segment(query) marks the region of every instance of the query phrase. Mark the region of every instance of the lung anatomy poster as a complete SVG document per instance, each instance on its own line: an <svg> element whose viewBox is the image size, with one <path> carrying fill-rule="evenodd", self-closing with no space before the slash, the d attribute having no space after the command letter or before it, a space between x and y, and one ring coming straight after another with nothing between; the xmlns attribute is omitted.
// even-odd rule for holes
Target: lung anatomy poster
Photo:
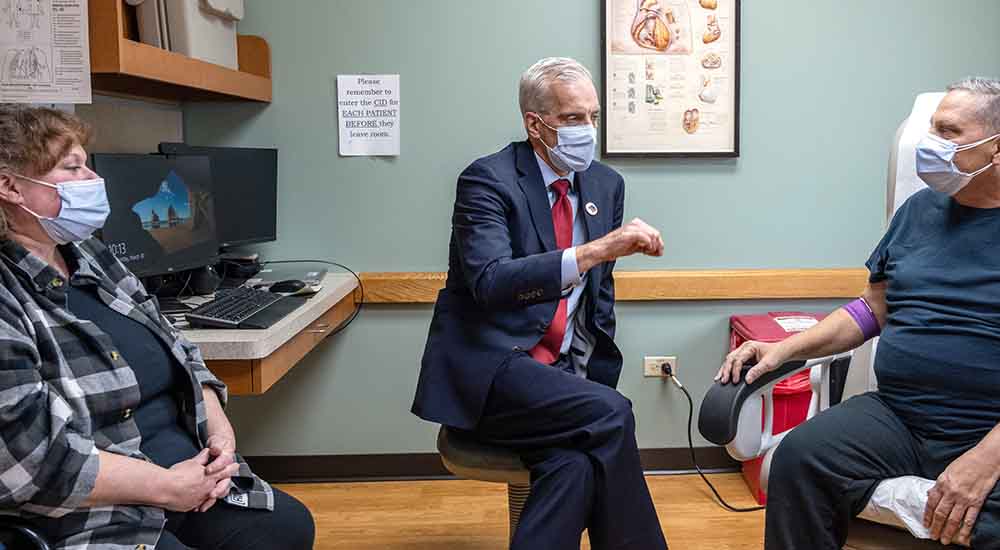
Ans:
<svg viewBox="0 0 1000 550"><path fill-rule="evenodd" d="M2 61L0 68L0 101L32 103L91 103L91 83L87 0L0 0L0 54Z"/></svg>

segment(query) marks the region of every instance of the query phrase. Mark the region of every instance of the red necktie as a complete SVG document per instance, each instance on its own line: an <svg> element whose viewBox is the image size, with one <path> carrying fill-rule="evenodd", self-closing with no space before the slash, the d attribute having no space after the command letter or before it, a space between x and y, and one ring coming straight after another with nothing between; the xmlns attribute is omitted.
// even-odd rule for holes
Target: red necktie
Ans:
<svg viewBox="0 0 1000 550"><path fill-rule="evenodd" d="M552 364L559 356L567 325L567 314L568 298L563 298L559 302L555 315L542 339L529 352L532 358L544 364ZM556 199L552 206L552 215L555 232L557 249L565 249L571 247L573 239L573 215L571 203L567 196L570 182L564 178L551 183L551 189L556 192Z"/></svg>

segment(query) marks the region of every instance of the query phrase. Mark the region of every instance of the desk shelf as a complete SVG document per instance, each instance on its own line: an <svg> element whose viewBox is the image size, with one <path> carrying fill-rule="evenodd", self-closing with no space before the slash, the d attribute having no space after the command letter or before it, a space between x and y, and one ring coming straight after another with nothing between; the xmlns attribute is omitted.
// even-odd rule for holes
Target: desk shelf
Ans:
<svg viewBox="0 0 1000 550"><path fill-rule="evenodd" d="M271 102L272 88L269 45L262 37L239 34L237 45L238 49L239 71L131 40L128 10L123 0L89 0L89 20L92 84L95 91L174 101L191 100L243 100Z"/></svg>

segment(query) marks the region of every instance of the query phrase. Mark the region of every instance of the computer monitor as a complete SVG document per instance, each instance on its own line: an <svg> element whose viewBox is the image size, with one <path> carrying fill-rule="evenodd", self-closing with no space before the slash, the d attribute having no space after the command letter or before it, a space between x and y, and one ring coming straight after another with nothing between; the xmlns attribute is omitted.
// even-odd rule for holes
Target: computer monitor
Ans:
<svg viewBox="0 0 1000 550"><path fill-rule="evenodd" d="M192 155L204 155L211 159L214 189L216 193L216 212L220 245L226 247L274 241L276 237L277 195L277 149L192 146L179 143L161 143L158 148L162 154L183 156Z"/></svg>
<svg viewBox="0 0 1000 550"><path fill-rule="evenodd" d="M156 155L112 154L94 154L91 159L95 171L105 179L111 211L100 237L121 262L141 277L170 274L182 270L214 264L219 256L210 160L206 157L185 156L172 158Z"/></svg>

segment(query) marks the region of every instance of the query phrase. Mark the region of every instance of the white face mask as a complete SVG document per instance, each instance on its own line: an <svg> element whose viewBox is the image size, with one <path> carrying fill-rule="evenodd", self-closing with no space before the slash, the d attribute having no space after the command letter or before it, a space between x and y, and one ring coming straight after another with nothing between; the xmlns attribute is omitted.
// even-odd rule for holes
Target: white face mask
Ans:
<svg viewBox="0 0 1000 550"><path fill-rule="evenodd" d="M970 144L960 145L936 135L929 133L916 146L916 167L918 175L929 187L944 194L953 195L962 190L974 178L993 166L992 161L985 166L971 173L965 173L955 165L954 158L957 153L977 147L1000 137L998 134Z"/></svg>
<svg viewBox="0 0 1000 550"><path fill-rule="evenodd" d="M549 147L542 138L543 145L549 150L549 157L557 170L564 172L582 172L589 168L594 158L596 149L596 128L590 124L553 128L543 121L540 116L535 115L542 124L557 133L557 143L555 147Z"/></svg>
<svg viewBox="0 0 1000 550"><path fill-rule="evenodd" d="M61 200L60 212L53 218L41 216L21 204L23 209L37 218L45 231L53 241L59 244L82 241L88 238L98 229L102 228L110 212L110 208L103 179L99 178L88 180L70 181L54 184L15 174L19 178L40 185L56 189Z"/></svg>

